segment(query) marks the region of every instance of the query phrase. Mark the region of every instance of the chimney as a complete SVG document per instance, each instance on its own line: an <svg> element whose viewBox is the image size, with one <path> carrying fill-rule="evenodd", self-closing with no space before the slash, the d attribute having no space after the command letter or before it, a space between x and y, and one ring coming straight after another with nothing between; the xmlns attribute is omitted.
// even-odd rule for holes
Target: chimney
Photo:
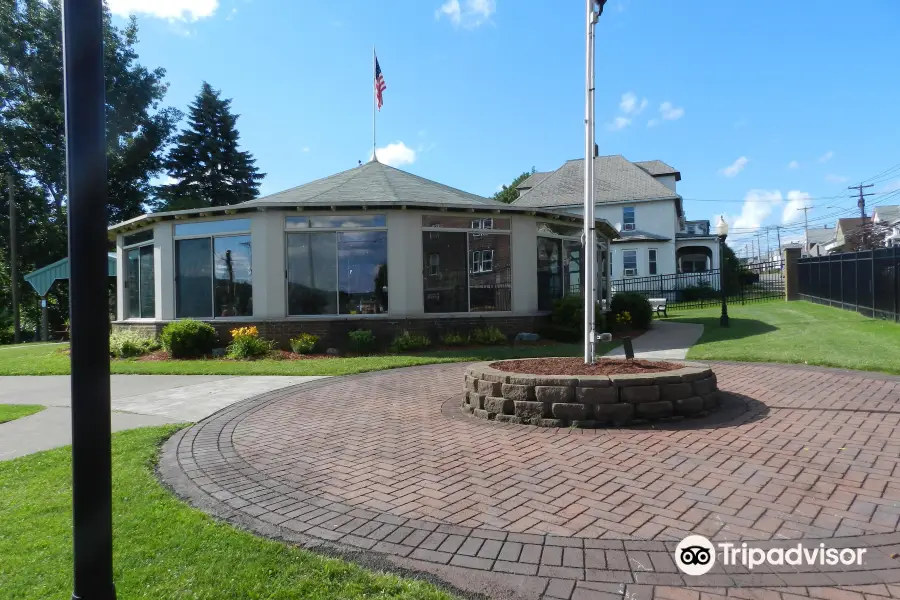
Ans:
<svg viewBox="0 0 900 600"><path fill-rule="evenodd" d="M598 157L599 155L599 148L598 144L594 143L594 158Z"/></svg>

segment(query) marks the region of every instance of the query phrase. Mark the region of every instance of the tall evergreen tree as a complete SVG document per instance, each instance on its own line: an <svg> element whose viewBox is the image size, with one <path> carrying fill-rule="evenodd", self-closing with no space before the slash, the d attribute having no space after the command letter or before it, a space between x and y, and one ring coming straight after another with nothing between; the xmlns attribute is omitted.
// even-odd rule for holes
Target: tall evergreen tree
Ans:
<svg viewBox="0 0 900 600"><path fill-rule="evenodd" d="M235 126L238 115L231 114L231 100L222 98L220 93L204 81L200 92L190 106L188 127L177 136L175 146L170 150L166 163L167 172L173 183L160 186L158 192L159 201L155 208L166 210L173 210L230 205L253 199L258 196L260 183L266 174L259 173L251 154L238 148L239 133Z"/></svg>
<svg viewBox="0 0 900 600"><path fill-rule="evenodd" d="M537 171L532 167L531 171L524 172L515 178L513 180L509 186L503 185L502 189L494 194L493 199L497 201L509 204L515 201L519 196L519 191L516 187Z"/></svg>
<svg viewBox="0 0 900 600"><path fill-rule="evenodd" d="M65 137L62 60L61 0L0 0L0 215L8 214L7 172L13 175L18 210L19 288L22 292L23 328L32 329L41 314L34 291L23 281L23 275L67 256L67 193L65 175ZM167 89L164 69L149 69L139 63L136 50L138 27L133 18L122 28L113 25L109 11L104 8L103 27L104 70L105 74L108 221L114 223L140 215L151 196L151 180L163 172L164 153L182 113L161 105ZM65 285L54 285L49 299L51 329L58 329L66 318L68 305ZM9 306L8 253L0 253L0 281L0 311ZM0 247L8 249L8 225L0 217Z"/></svg>

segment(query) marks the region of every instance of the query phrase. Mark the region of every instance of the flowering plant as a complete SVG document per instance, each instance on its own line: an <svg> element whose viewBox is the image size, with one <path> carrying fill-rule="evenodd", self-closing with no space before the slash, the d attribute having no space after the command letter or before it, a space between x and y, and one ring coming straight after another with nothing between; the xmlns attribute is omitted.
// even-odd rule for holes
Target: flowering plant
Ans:
<svg viewBox="0 0 900 600"><path fill-rule="evenodd" d="M616 323L620 325L629 325L632 320L631 314L627 311L623 311L616 315Z"/></svg>
<svg viewBox="0 0 900 600"><path fill-rule="evenodd" d="M257 337L258 335L258 330L256 326L251 326L247 327L242 327L236 328L231 330L231 334L232 338L236 338L244 336Z"/></svg>

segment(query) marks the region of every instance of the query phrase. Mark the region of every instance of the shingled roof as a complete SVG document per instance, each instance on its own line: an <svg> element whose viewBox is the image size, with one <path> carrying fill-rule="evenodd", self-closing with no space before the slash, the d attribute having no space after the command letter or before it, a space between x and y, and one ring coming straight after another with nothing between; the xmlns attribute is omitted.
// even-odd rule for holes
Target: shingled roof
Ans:
<svg viewBox="0 0 900 600"><path fill-rule="evenodd" d="M595 202L599 204L632 201L674 199L680 204L680 196L658 181L644 169L618 155L594 157L595 189ZM513 205L527 207L559 207L581 205L583 201L584 183L584 159L575 159L567 162L531 189L522 192Z"/></svg>
<svg viewBox="0 0 900 600"><path fill-rule="evenodd" d="M515 188L522 191L532 188L540 183L549 176L553 172L534 172Z"/></svg>
<svg viewBox="0 0 900 600"><path fill-rule="evenodd" d="M681 174L677 169L660 160L652 160L650 161L641 161L633 163L653 176L658 176L675 175L677 181L681 181Z"/></svg>
<svg viewBox="0 0 900 600"><path fill-rule="evenodd" d="M408 204L441 206L480 205L505 205L491 199L473 194L432 181L375 161L370 161L364 165L273 194L235 205L240 207L262 205L308 205L329 206L377 204L382 206L388 204Z"/></svg>

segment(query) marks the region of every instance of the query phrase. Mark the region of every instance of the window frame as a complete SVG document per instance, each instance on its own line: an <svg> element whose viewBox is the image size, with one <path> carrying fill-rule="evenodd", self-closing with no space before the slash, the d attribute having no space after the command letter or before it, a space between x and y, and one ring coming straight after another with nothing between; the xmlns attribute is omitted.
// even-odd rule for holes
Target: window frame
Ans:
<svg viewBox="0 0 900 600"><path fill-rule="evenodd" d="M636 211L634 206L623 206L623 214L622 225L623 231L632 231L636 230ZM627 217L630 211L631 216L630 223Z"/></svg>
<svg viewBox="0 0 900 600"><path fill-rule="evenodd" d="M428 256L429 276L438 276L440 272L440 253L430 253Z"/></svg>
<svg viewBox="0 0 900 600"><path fill-rule="evenodd" d="M128 300L126 292L123 304L123 320L149 320L151 321L156 319L156 278L157 274L155 250L155 241L153 238L139 242L126 246L122 245L122 261L124 274L123 281L123 287L128 289L128 253L132 250L138 250L138 295L140 307L141 282L140 269L140 249L150 246L154 248L152 255L154 264L153 269L154 273L153 282L153 305L154 303L153 315L149 317L128 315ZM123 243L125 237L123 235ZM154 230L150 229L151 233Z"/></svg>
<svg viewBox="0 0 900 600"><path fill-rule="evenodd" d="M176 233L178 226L185 223L175 223L172 228L173 238L173 248L172 257L174 278L173 287L175 315L178 313L178 299L179 279L177 255L178 242L182 240L201 239L210 239L210 257L211 273L210 282L212 304L210 308L211 317L176 317L176 319L219 320L232 320L237 321L255 319L254 315L223 317L216 317L215 304L216 299L215 292L216 279L215 274L215 238L240 237L247 236L250 240L251 264L251 275L252 273L252 250L253 246L252 225L252 220L249 216L236 219L219 219L212 221L200 221L196 223L209 223L233 221L246 221L248 228L233 231L181 234Z"/></svg>
<svg viewBox="0 0 900 600"><path fill-rule="evenodd" d="M648 248L648 275L658 275L658 248Z"/></svg>
<svg viewBox="0 0 900 600"><path fill-rule="evenodd" d="M447 315L512 313L512 304L510 300L510 309L486 312L482 311L472 312L471 294L472 286L471 275L489 271L473 271L474 253L479 253L479 266L481 266L481 252L485 252L485 250L476 251L471 249L470 238L479 238L490 235L503 236L508 237L509 255L509 272L508 283L511 300L513 287L512 281L513 261L512 238L511 234L512 224L512 215L501 215L503 219L509 220L509 229L494 229L495 221L494 217L469 218L469 228L461 227L446 227L438 225L425 225L425 219L449 216L445 213L436 214L429 211L421 215L420 226L421 232L458 233L466 233L466 265L467 312L433 313L425 313L429 315ZM484 233L484 226L486 222L490 222L489 233ZM488 272L493 272L493 249L488 249L491 253L491 261L492 269ZM425 299L425 290L423 289L423 302Z"/></svg>
<svg viewBox="0 0 900 600"><path fill-rule="evenodd" d="M390 296L388 296L388 304L386 313L362 313L352 314L340 312L340 261L338 253L339 234L345 232L384 231L389 236L388 229L389 225L387 213L379 213L346 214L346 218L371 217L384 217L384 225L352 227L319 227L293 228L289 227L290 219L326 217L334 218L339 216L332 214L284 215L283 222L283 237L282 241L284 256L284 269L283 290L285 302L285 319L323 319L346 318L383 318L390 315ZM290 314L288 267L288 249L287 236L293 234L316 234L318 233L335 233L335 276L337 301L336 302L337 312L324 314ZM384 258L387 262L387 253Z"/></svg>
<svg viewBox="0 0 900 600"><path fill-rule="evenodd" d="M637 249L623 249L622 254L622 259L623 277L633 277L638 276L637 253ZM626 257L629 256L629 252L632 257L634 262L634 266L633 268L626 266L628 261ZM626 272L629 270L633 270L634 272L630 274Z"/></svg>

